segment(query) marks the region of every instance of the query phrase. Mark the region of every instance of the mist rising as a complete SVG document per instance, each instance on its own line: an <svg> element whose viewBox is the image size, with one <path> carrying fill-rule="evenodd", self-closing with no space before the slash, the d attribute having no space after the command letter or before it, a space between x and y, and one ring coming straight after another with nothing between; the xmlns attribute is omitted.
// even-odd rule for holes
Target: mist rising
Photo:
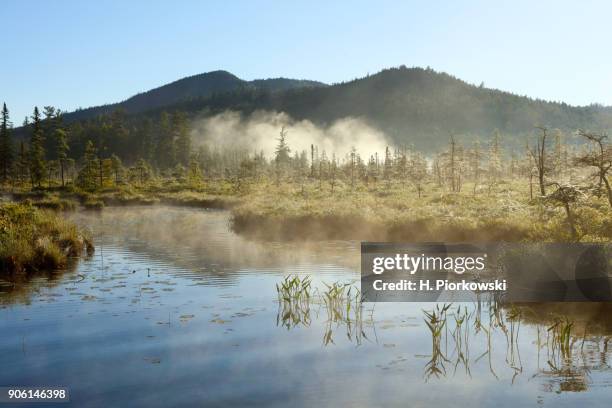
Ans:
<svg viewBox="0 0 612 408"><path fill-rule="evenodd" d="M366 154L384 151L389 144L389 138L381 131L371 126L361 119L352 117L341 118L328 126L319 126L308 120L295 120L285 113L279 112L257 111L249 115L245 115L234 111L226 111L215 116L193 120L191 127L191 136L195 146L205 144L217 148L234 148L241 147L258 151L262 150L267 157L273 157L280 130L283 126L288 131L287 140L293 152L305 150L309 152L311 143L318 147L319 151L325 150L329 156L334 153L340 157L348 153L353 146L359 153Z"/></svg>

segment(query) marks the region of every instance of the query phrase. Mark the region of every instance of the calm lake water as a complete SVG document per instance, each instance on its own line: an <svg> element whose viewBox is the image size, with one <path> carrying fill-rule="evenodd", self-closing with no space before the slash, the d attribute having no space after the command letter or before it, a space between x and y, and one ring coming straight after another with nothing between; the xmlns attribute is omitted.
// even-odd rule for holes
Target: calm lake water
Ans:
<svg viewBox="0 0 612 408"><path fill-rule="evenodd" d="M199 406L369 406L572 407L610 407L612 394L612 371L609 366L610 310L606 305L571 305L562 313L569 318L555 325L548 307L532 308L531 314L490 304L453 304L443 313L443 306L432 303L364 304L361 310L325 301L326 282L359 283L359 242L281 243L250 242L232 233L228 227L229 216L226 212L160 207L145 207L74 213L70 217L93 232L97 251L92 257L78 261L67 273L37 278L24 287L0 287L0 386L68 386L73 406L140 407ZM279 298L277 287L287 275L312 276L312 296L296 305ZM569 322L571 337L567 342L560 335Z"/></svg>

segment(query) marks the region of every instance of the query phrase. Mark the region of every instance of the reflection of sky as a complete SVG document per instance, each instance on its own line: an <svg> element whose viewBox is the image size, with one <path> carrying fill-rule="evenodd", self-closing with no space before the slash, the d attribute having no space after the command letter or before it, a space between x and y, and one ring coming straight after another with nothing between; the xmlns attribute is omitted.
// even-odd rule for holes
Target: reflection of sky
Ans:
<svg viewBox="0 0 612 408"><path fill-rule="evenodd" d="M0 384L65 385L71 387L73 403L79 406L119 406L171 406L201 404L288 406L425 406L533 406L539 401L546 406L607 406L611 376L605 367L598 368L601 355L588 343L584 349L590 369L587 392L556 392L562 379L537 369L549 370L545 351L537 352L535 326L523 324L519 330L518 342L522 371L511 383L515 371L507 363L507 341L499 330L492 335L492 366L499 380L490 373L487 356L475 361L487 350L485 333L474 334L472 321L468 335L470 376L456 358L451 336L441 342L448 359L445 378L424 380L424 368L431 355L431 337L423 321L422 309L429 310L436 304L376 304L374 311L375 325L365 323L366 339L359 346L347 338L344 324L332 324L334 345L323 346L327 314L321 305L312 305L312 326L290 329L276 326L277 310L275 284L292 269L287 263L271 269L240 266L229 285L202 278L203 272L193 273L185 265L175 266L172 257L158 256L157 250L141 246L138 251L122 249L115 240L91 259L80 262L77 269L54 286L38 288L39 293L32 293L30 305L9 305L0 310L0 354L2 361ZM300 257L301 271L314 275L315 283L355 279L355 271L326 260L326 274L317 275L318 265L303 260L315 258ZM199 264L208 265L208 253L204 251ZM368 321L372 304L366 304L364 315ZM173 254L180 257L180 244ZM228 270L236 265L227 260ZM81 283L78 274L86 276Z"/></svg>

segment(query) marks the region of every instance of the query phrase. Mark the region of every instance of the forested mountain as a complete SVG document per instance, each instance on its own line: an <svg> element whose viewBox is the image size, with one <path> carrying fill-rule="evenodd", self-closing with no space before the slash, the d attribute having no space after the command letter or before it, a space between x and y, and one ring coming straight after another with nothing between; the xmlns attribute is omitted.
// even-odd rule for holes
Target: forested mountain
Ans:
<svg viewBox="0 0 612 408"><path fill-rule="evenodd" d="M363 118L370 124L385 131L397 143L414 144L421 148L430 149L446 142L450 133L472 138L483 136L487 137L497 129L509 139L524 139L524 134L532 132L535 126L546 126L572 132L579 128L603 130L612 129L612 108L595 105L581 107L535 99L481 86L472 85L450 75L428 69L399 67L382 71L374 75L326 87L297 88L275 93L251 89L215 95L205 99L196 99L177 104L171 108L186 112L194 113L204 110L213 113L229 109L248 112L260 109L286 112L296 119L308 119L318 123L328 123L347 116Z"/></svg>
<svg viewBox="0 0 612 408"><path fill-rule="evenodd" d="M304 80L297 80L285 78L264 79L251 81L245 81L226 71L219 70L187 77L151 90L135 95L122 102L78 110L64 115L65 121L71 121L87 119L119 109L128 114L136 114L190 100L197 98L206 98L218 93L224 93L239 90L252 90L259 89L269 91L280 91L300 87L318 87L327 86L320 82Z"/></svg>
<svg viewBox="0 0 612 408"><path fill-rule="evenodd" d="M527 136L531 136L535 126L545 126L569 135L580 128L604 132L612 129L612 108L595 105L580 107L534 99L467 83L450 75L429 69L402 67L384 70L374 75L328 86L319 82L295 80L281 78L251 81L244 81L225 71L217 71L186 78L135 96L121 103L61 114L52 107L45 107L33 123L10 131L14 140L13 148L3 148L17 158L20 147L29 150L36 128L40 134L38 138L47 159L57 160L62 149L58 148L58 135L64 139L71 158L81 159L90 141L101 157L109 157L114 154L129 164L143 159L161 168L168 168L177 163L187 164L194 149L189 138L191 120L230 110L247 115L258 110L284 112L296 120L307 119L319 125L331 124L338 119L353 117L385 132L394 146L411 146L428 154L447 146L451 133L462 144L478 138L490 142L492 133L498 135L507 152L524 150ZM261 146L235 145L237 149L254 152ZM273 131L269 136L272 141L279 135Z"/></svg>

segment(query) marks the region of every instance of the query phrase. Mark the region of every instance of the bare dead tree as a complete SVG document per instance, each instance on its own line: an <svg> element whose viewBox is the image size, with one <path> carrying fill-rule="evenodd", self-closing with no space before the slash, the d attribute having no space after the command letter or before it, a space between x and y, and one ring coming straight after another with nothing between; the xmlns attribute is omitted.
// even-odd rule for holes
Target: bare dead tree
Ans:
<svg viewBox="0 0 612 408"><path fill-rule="evenodd" d="M585 138L594 145L594 149L576 158L575 162L577 165L594 167L597 169L595 174L598 178L599 189L604 184L610 206L612 207L612 189L607 175L612 167L612 147L606 144L607 135L587 132L581 129L578 133L581 136Z"/></svg>
<svg viewBox="0 0 612 408"><path fill-rule="evenodd" d="M541 195L544 196L546 195L545 184L545 176L547 171L546 154L546 144L547 134L548 128L539 126L535 127L541 131L541 135L537 139L536 145L531 149L528 148L528 151L532 158L537 171Z"/></svg>
<svg viewBox="0 0 612 408"><path fill-rule="evenodd" d="M329 179L331 190L331 195L335 194L334 193L334 189L336 184L336 176L337 166L335 154L333 155L332 156L332 160L330 164L330 170L329 168L330 175Z"/></svg>

